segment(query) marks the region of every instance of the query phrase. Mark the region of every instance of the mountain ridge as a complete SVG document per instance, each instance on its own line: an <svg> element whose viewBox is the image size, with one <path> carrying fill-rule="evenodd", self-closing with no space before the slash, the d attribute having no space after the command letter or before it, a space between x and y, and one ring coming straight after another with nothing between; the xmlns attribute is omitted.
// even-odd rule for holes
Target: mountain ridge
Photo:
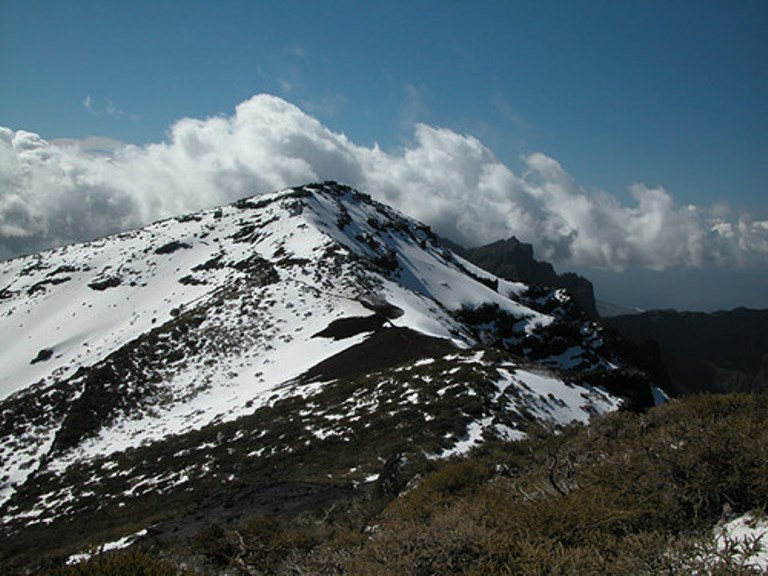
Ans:
<svg viewBox="0 0 768 576"><path fill-rule="evenodd" d="M167 504L163 518L195 510L210 492L283 482L371 483L395 452L436 459L462 453L489 438L520 439L531 425L558 426L606 411L651 405L653 381L626 364L613 350L609 335L579 312L565 292L500 279L452 253L424 226L348 187L329 181L244 199L227 206L165 220L139 230L0 263L0 367L0 456L5 464L0 482L0 508L5 543L0 553L21 554L33 542L64 549L100 530L121 533L137 522L155 523L160 501ZM72 534L62 526L79 526Z"/></svg>

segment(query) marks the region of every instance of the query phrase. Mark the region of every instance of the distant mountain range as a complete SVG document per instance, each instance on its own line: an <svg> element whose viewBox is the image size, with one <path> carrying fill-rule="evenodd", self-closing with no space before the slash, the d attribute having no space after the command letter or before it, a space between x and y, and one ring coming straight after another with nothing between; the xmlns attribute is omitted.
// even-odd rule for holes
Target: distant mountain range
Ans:
<svg viewBox="0 0 768 576"><path fill-rule="evenodd" d="M620 408L641 410L653 404L659 381L638 367L633 347L591 319L596 315L590 284L576 276L557 277L550 266L533 263L531 250L518 243L504 243L525 258L519 266L533 284L499 278L448 249L427 227L348 187L327 181L244 199L231 205L165 220L138 230L0 263L0 556L20 561L65 554L146 529L169 540L188 533L209 517L232 523L249 513L287 514L347 497L360 485L385 490L391 463L420 458L443 459L495 439L518 439L537 427L554 428ZM569 285L582 307L576 305L563 286Z"/></svg>
<svg viewBox="0 0 768 576"><path fill-rule="evenodd" d="M663 363L670 377L673 391L680 394L739 392L768 392L768 310L739 309L710 313L661 310L603 318L602 323L615 329L624 336L636 342L654 341L658 343Z"/></svg>

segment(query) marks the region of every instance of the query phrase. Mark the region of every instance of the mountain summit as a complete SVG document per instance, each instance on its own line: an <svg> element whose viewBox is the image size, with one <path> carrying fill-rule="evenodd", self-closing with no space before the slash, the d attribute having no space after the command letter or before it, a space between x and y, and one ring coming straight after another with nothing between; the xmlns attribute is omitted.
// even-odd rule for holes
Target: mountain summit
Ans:
<svg viewBox="0 0 768 576"><path fill-rule="evenodd" d="M580 312L563 290L533 287L495 277L448 251L428 228L349 188L329 181L244 199L228 206L165 220L135 231L0 263L0 515L3 521L2 553L13 557L44 543L47 550L68 550L100 538L117 537L197 511L199 517L219 507L221 495L261 502L278 487L291 486L292 498L331 498L355 485L390 482L392 465L415 457L438 458L462 453L490 438L516 439L535 425L556 426L608 411L652 403L650 381L621 362L603 331Z"/></svg>

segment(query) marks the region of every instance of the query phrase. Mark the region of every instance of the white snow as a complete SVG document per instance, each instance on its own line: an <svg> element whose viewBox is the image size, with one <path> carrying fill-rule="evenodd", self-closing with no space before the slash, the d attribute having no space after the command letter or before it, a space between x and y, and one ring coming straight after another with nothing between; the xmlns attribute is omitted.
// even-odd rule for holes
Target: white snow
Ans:
<svg viewBox="0 0 768 576"><path fill-rule="evenodd" d="M736 553L737 559L742 562L745 568L759 570L764 573L768 573L768 518L751 514L745 514L715 528L715 536L721 553L733 548ZM745 555L748 550L750 554Z"/></svg>
<svg viewBox="0 0 768 576"><path fill-rule="evenodd" d="M663 390L656 386L652 386L652 393L655 407L665 403L669 401L669 397Z"/></svg>
<svg viewBox="0 0 768 576"><path fill-rule="evenodd" d="M147 534L147 528L140 531L111 542L104 543L95 548L95 552L91 551L74 554L68 557L66 561L66 565L75 565L89 560L95 555L100 553L123 549L129 546L139 539Z"/></svg>
<svg viewBox="0 0 768 576"><path fill-rule="evenodd" d="M443 451L440 455L442 459L465 454L475 447L482 443L485 431L491 427L492 421L490 416L479 421L471 422L468 426L465 434L458 440L454 446L447 450Z"/></svg>
<svg viewBox="0 0 768 576"><path fill-rule="evenodd" d="M603 391L596 388L568 383L561 378L552 374L524 369L510 365L499 370L501 376L497 383L497 391L493 400L497 405L496 412L512 412L524 410L535 415L541 422L549 422L557 427L576 422L587 422L594 414L617 410L621 404L617 399ZM441 452L438 457L442 458L464 454L481 443L486 434L508 440L517 440L525 437L525 433L500 422L492 415L484 415L468 425L465 434L450 448ZM483 352L474 354L472 361L481 362ZM447 389L438 390L438 396L446 393Z"/></svg>

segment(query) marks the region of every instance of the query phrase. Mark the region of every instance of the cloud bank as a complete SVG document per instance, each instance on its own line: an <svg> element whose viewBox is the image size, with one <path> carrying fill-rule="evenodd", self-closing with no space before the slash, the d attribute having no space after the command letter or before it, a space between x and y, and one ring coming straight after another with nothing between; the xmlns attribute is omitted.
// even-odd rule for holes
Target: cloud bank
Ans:
<svg viewBox="0 0 768 576"><path fill-rule="evenodd" d="M634 202L627 206L608 193L589 191L577 183L556 160L538 152L522 158L524 170L517 175L476 138L417 123L412 144L394 153L358 145L284 100L261 94L238 105L233 116L180 120L172 126L166 142L142 146L107 147L94 154L93 148L73 141L46 142L34 133L0 128L0 259L140 226L157 219L219 205L245 196L326 179L344 182L432 226L436 232L469 247L513 236L533 244L539 257L565 264L613 269L764 265L768 260L768 223L753 221L748 214L733 214L724 204L713 207L679 206L665 189L636 184L630 188Z"/></svg>

